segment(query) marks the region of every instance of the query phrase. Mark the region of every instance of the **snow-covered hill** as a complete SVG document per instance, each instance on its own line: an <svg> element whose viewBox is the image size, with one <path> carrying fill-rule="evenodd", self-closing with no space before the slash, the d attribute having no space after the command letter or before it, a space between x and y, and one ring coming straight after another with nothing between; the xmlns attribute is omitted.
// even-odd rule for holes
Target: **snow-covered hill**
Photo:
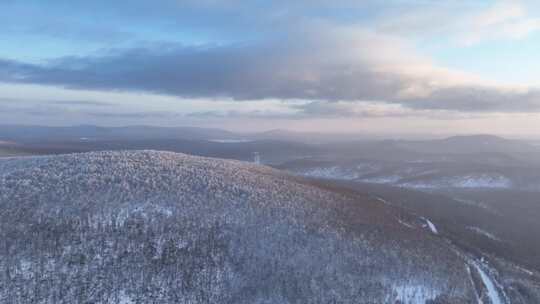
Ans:
<svg viewBox="0 0 540 304"><path fill-rule="evenodd" d="M337 188L321 185L266 167L240 162L197 157L165 152L136 151L132 152L101 152L55 156L0 159L0 303L401 303L475 303L475 289L469 278L467 263L437 235L403 222L399 211L374 199Z"/></svg>
<svg viewBox="0 0 540 304"><path fill-rule="evenodd" d="M484 165L467 165L451 162L385 162L370 160L360 160L345 162L318 162L314 161L310 162L303 161L291 162L282 166L282 168L307 177L338 180L343 180L379 184L384 184L416 189L427 189L431 190L438 189L514 189L532 191L538 191L540 187L540 175L535 168L507 167L500 167Z"/></svg>

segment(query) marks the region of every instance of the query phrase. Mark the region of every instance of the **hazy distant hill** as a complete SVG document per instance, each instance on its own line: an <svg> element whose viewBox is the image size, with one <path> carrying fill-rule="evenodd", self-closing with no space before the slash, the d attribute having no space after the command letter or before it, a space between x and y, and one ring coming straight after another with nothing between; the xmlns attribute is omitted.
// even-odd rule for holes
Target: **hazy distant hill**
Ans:
<svg viewBox="0 0 540 304"><path fill-rule="evenodd" d="M363 158L388 161L455 161L463 163L482 163L512 165L540 165L540 146L519 140L511 140L489 135L456 136L445 139L429 140L374 140L360 135L348 134L329 134L275 130L264 132L233 132L210 128L137 126L115 127L79 126L65 127L21 126L0 125L0 150L17 145L16 150L23 154L51 154L107 150L130 149L147 149L164 150L198 155L245 160L252 159L254 151L261 153L266 163L276 163L302 158L321 158L333 160L356 159ZM13 145L4 145L1 141L12 141Z"/></svg>
<svg viewBox="0 0 540 304"><path fill-rule="evenodd" d="M387 205L382 201L336 187L311 182L265 167L250 164L161 152L103 152L55 156L0 159L0 296L1 303L389 303L432 303L447 304L476 303L476 292L484 287L472 283L480 279L476 264L435 234L435 228L422 227L425 221Z"/></svg>
<svg viewBox="0 0 540 304"><path fill-rule="evenodd" d="M63 127L32 126L16 125L0 125L0 140L11 140L21 142L71 141L78 140L87 141L121 139L125 140L160 139L195 139L200 140L223 139L238 139L239 137L234 133L219 129L188 127L164 127L142 126L110 127L102 127L90 125Z"/></svg>
<svg viewBox="0 0 540 304"><path fill-rule="evenodd" d="M473 135L469 136L456 136L440 140L422 141L402 141L398 142L398 146L405 148L424 153L442 153L465 154L492 153L503 153L511 155L526 153L539 152L540 150L537 148L524 141L514 140L507 139L491 135Z"/></svg>

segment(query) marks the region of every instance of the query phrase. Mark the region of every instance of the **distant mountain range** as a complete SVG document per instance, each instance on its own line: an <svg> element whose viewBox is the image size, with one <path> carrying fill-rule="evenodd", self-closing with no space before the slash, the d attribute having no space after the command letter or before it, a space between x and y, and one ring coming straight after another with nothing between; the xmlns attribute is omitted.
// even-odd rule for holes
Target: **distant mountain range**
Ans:
<svg viewBox="0 0 540 304"><path fill-rule="evenodd" d="M21 142L25 141L76 140L84 139L93 140L120 139L181 139L204 140L274 140L300 142L310 144L318 144L348 142L380 141L386 139L381 134L377 136L366 134L302 132L281 129L277 129L261 132L234 132L216 128L182 127L161 127L141 125L137 125L118 127L107 127L91 125L66 126L60 127L32 125L0 125L0 140L12 140ZM422 140L442 143L443 142L464 145L471 143L483 142L491 145L500 144L509 140L495 136L487 135L472 135L468 136L456 136L441 140ZM399 140L390 140L397 142Z"/></svg>
<svg viewBox="0 0 540 304"><path fill-rule="evenodd" d="M12 140L20 142L50 141L85 140L103 140L122 139L126 140L135 139L195 139L199 140L222 139L236 139L239 137L235 134L224 130L207 128L183 127L172 128L145 126L109 127L101 127L90 125L86 125L66 127L29 126L7 125L0 125L0 138L6 140Z"/></svg>

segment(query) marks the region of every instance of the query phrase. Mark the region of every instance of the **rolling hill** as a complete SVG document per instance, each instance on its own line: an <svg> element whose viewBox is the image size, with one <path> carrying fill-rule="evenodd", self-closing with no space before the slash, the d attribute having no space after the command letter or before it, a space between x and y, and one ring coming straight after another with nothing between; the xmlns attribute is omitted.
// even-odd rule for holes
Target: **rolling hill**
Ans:
<svg viewBox="0 0 540 304"><path fill-rule="evenodd" d="M133 151L129 152L98 152L53 156L6 158L0 160L0 303L399 303L410 304L438 303L443 304L476 303L476 297L488 297L488 291L482 282L483 266L439 236L433 223L409 214L376 198L342 188L297 177L266 167L240 162L190 156L168 152Z"/></svg>

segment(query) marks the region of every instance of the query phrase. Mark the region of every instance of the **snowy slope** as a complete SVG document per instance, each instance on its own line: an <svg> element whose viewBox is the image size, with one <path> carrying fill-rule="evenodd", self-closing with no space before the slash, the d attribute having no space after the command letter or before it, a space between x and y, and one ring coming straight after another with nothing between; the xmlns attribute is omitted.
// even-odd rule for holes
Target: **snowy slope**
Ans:
<svg viewBox="0 0 540 304"><path fill-rule="evenodd" d="M540 187L540 176L535 168L483 166L468 166L464 164L445 162L387 162L363 160L356 162L308 162L304 161L290 162L281 167L297 174L309 177L338 180L347 180L367 183L392 185L406 188L431 190L442 189L518 189L532 191L538 191Z"/></svg>
<svg viewBox="0 0 540 304"><path fill-rule="evenodd" d="M475 296L463 259L446 248L446 242L421 229L411 229L399 223L390 206L350 192L318 185L270 168L246 163L151 151L103 152L57 156L0 159L0 249L0 303L345 303L428 303L473 303Z"/></svg>

